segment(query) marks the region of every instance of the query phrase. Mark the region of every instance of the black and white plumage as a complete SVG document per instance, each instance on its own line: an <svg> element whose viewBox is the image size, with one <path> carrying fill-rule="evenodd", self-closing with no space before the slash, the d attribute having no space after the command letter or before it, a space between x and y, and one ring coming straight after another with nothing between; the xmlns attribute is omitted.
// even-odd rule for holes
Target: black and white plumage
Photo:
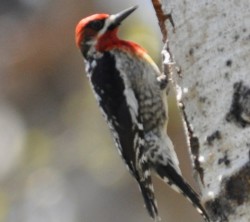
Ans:
<svg viewBox="0 0 250 222"><path fill-rule="evenodd" d="M129 104L133 106L129 108L128 99L125 91L127 91L124 80L118 71L115 66L116 65L115 58L111 52L104 52L101 58L97 59L94 67L89 71L89 77L94 91L97 95L98 101L104 117L110 128L116 145L129 170L138 182L148 209L151 216L154 217L158 214L155 200L153 190L148 163L145 161L140 163L142 170L138 170L138 164L139 152L141 156L144 151L144 135L143 126L138 114L138 110L133 110L135 107L138 108L136 101L131 101L136 104ZM131 100L135 99L132 91L130 91ZM134 122L134 118L137 118L137 123ZM136 156L136 151L139 151L138 156Z"/></svg>
<svg viewBox="0 0 250 222"><path fill-rule="evenodd" d="M136 8L131 8L116 15L110 16L106 14L101 14L88 17L79 23L76 30L77 42L85 58L86 64L86 70L95 95L101 109L104 117L112 133L116 145L121 155L129 170L138 183L142 193L146 207L150 215L155 221L159 220L157 204L155 199L153 186L151 178L151 170L153 170L167 183L175 190L187 197L202 215L206 221L209 221L208 217L200 202L198 195L192 189L184 180L181 174L178 160L171 141L166 133L167 127L168 113L166 101L166 89L162 89L162 84L159 79L163 79L157 67L143 49L134 43L118 39L116 35L117 28L121 21L131 13ZM101 24L96 25L98 20ZM89 27L93 29L90 33Z"/></svg>

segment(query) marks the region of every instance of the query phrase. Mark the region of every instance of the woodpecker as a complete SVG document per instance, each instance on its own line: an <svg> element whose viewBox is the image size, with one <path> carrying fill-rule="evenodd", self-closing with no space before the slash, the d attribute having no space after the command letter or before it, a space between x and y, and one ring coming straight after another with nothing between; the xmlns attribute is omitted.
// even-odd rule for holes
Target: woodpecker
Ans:
<svg viewBox="0 0 250 222"><path fill-rule="evenodd" d="M123 20L129 16L138 6L134 6L114 15L104 14L95 14L83 19L77 24L75 33L76 43L80 50L85 60L87 75L89 79L95 96L105 119L113 135L114 142L121 156L130 172L137 182L142 194L146 208L150 216L156 221L160 220L151 177L151 171L155 171L158 176L175 190L181 193L191 202L206 221L209 221L208 215L202 206L199 197L193 189L186 183L181 174L178 160L171 141L167 134L168 109L166 101L166 90L167 80L144 49L134 42L122 40L118 38L117 34L119 26Z"/></svg>

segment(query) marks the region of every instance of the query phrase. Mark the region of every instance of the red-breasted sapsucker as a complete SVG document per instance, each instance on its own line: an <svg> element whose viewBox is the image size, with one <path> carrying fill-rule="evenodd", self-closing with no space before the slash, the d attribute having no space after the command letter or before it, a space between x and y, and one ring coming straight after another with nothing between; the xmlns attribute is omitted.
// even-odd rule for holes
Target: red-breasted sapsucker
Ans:
<svg viewBox="0 0 250 222"><path fill-rule="evenodd" d="M146 207L151 217L156 221L159 219L150 170L154 170L159 176L175 190L183 194L197 209L203 216L205 220L209 221L208 217L200 202L198 195L193 190L184 180L181 174L177 157L171 141L166 133L168 114L166 95L166 80L150 57L143 48L133 42L121 40L117 36L118 27L124 19L134 11L137 7L132 7L117 14L112 15L104 14L95 14L81 20L76 27L76 44L80 49L85 60L87 73L94 93L104 117L112 133L117 148L129 170L138 183L143 196Z"/></svg>

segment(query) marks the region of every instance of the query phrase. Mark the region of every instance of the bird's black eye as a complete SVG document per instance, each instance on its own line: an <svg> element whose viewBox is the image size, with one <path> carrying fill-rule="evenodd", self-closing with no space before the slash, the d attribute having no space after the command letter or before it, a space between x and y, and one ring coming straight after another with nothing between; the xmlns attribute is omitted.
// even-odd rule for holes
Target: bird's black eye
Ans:
<svg viewBox="0 0 250 222"><path fill-rule="evenodd" d="M97 31L98 31L102 29L104 25L104 20L96 20L91 22L87 25L89 28L96 30Z"/></svg>

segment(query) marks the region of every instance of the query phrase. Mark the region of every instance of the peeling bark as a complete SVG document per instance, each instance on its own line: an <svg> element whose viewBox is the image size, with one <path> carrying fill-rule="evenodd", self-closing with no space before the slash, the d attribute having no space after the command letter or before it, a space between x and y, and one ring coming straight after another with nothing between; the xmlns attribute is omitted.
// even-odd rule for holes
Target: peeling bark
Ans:
<svg viewBox="0 0 250 222"><path fill-rule="evenodd" d="M172 81L177 92L190 149L190 153L197 181L200 187L202 201L210 216L212 221L246 222L250 220L250 115L250 12L250 5L248 0L211 1L207 0L182 1L178 0L152 0L162 33L165 46L163 50L163 71ZM180 68L182 77L173 69L173 65Z"/></svg>

